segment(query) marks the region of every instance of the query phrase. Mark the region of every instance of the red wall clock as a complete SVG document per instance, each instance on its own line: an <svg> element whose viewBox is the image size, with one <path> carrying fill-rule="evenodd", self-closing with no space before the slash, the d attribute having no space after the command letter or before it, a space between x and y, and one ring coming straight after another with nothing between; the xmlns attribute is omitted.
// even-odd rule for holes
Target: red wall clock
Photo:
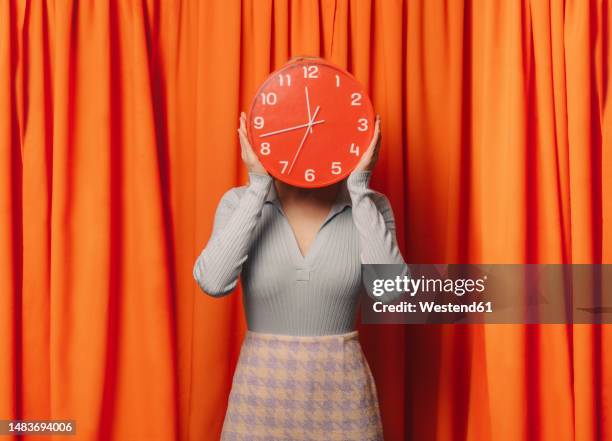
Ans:
<svg viewBox="0 0 612 441"><path fill-rule="evenodd" d="M369 145L373 134L374 114L371 102L363 86L350 74L341 68L320 59L302 59L285 66L268 77L259 89L254 99L247 117L247 132L251 143L262 164L272 176L291 185L310 188L327 186L339 181L350 174Z"/></svg>

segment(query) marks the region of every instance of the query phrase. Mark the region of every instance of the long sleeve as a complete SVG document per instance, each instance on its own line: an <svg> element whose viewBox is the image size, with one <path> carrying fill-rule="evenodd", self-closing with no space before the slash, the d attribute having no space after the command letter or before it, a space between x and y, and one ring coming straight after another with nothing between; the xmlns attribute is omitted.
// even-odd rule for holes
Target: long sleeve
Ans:
<svg viewBox="0 0 612 441"><path fill-rule="evenodd" d="M397 244L395 222L392 207L386 196L369 188L369 183L371 176L371 171L354 171L347 180L347 187L351 196L353 220L359 235L361 264L395 264L383 270L377 265L369 265L364 273L364 284L368 284L378 278L386 278L398 276L402 277L408 275L409 271ZM401 293L389 293L375 299L388 303L397 299ZM374 297L365 286L369 296Z"/></svg>
<svg viewBox="0 0 612 441"><path fill-rule="evenodd" d="M389 201L386 196L369 188L369 182L371 174L369 171L354 171L347 180L347 187L351 196L353 220L360 236L361 264L401 264L405 263L397 244L393 211Z"/></svg>
<svg viewBox="0 0 612 441"><path fill-rule="evenodd" d="M208 243L197 259L193 271L194 277L201 289L206 293L213 296L222 296L233 291L237 284L242 267L248 256L248 252L252 243L254 230L260 217L265 200L273 180L270 176L265 174L249 173L249 185L240 193L234 188L225 193L217 208L212 233Z"/></svg>

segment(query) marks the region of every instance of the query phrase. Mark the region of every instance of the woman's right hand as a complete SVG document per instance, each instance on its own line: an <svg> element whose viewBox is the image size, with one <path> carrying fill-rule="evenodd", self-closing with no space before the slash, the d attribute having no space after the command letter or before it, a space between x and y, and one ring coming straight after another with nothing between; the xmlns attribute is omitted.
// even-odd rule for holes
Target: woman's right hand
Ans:
<svg viewBox="0 0 612 441"><path fill-rule="evenodd" d="M241 148L241 156L243 161L249 172L253 172L259 174L267 174L267 172L259 160L248 139L246 128L246 116L244 112L241 112L240 121L240 126L238 130Z"/></svg>

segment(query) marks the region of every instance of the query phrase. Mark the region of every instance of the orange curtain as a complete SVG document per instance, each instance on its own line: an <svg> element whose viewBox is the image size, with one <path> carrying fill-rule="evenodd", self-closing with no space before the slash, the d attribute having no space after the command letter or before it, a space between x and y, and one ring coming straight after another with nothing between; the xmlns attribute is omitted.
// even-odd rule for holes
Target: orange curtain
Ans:
<svg viewBox="0 0 612 441"><path fill-rule="evenodd" d="M352 0L218 0L0 1L0 418L76 419L78 440L121 441L217 440L244 328L240 293L218 301L204 296L191 277L193 262L209 237L216 205L225 190L246 181L235 136L239 112L246 108L259 83L292 55L319 55L351 70L368 88L383 122L383 148L372 186L388 195L394 207L401 247L409 263L612 263L612 111L610 107L612 2L608 0ZM377 382L387 440L591 440L612 439L612 333L609 326L487 326L362 327L362 340Z"/></svg>

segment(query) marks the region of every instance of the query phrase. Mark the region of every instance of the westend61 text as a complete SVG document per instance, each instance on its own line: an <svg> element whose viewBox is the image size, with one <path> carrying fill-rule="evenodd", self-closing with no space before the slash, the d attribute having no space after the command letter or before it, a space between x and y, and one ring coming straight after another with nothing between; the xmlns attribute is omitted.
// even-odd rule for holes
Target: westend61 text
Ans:
<svg viewBox="0 0 612 441"><path fill-rule="evenodd" d="M458 313L462 312L471 313L492 313L493 309L492 302L475 302L464 304L452 304L454 303L439 304L435 302L411 302L403 301L396 304L385 304L381 302L377 302L373 303L373 308L374 312L409 313L416 312L439 313Z"/></svg>

